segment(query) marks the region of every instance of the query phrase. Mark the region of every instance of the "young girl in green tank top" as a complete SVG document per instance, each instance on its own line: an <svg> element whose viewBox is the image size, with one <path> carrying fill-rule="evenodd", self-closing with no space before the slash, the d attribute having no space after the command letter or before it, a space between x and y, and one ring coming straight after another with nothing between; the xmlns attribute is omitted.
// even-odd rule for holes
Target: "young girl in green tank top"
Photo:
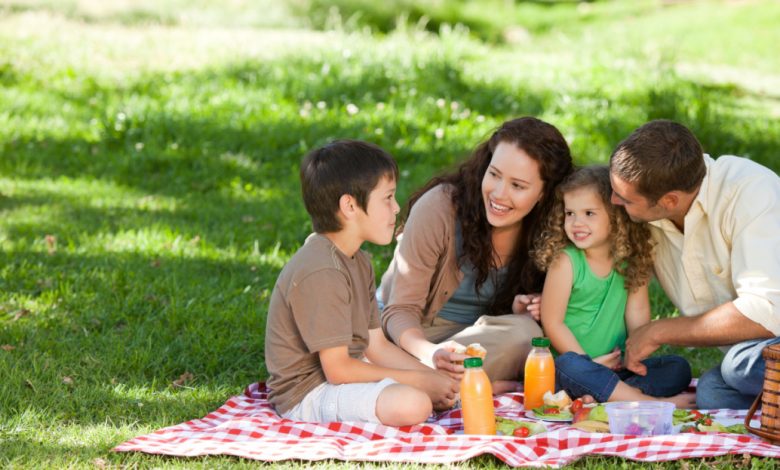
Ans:
<svg viewBox="0 0 780 470"><path fill-rule="evenodd" d="M534 257L539 267L547 272L542 298L541 312L542 326L556 353L556 388L565 390L574 398L589 394L600 402L610 401L661 400L674 402L678 407L690 407L695 404L693 394L683 393L691 379L690 367L686 360L677 356L651 357L642 362L648 367L646 376L637 375L623 367L621 355L630 332L650 321L648 286L652 268L652 248L649 230L644 224L632 222L622 208L610 204L611 188L608 169L605 165L581 168L562 182L557 191L557 204L547 221L547 229L537 242Z"/></svg>

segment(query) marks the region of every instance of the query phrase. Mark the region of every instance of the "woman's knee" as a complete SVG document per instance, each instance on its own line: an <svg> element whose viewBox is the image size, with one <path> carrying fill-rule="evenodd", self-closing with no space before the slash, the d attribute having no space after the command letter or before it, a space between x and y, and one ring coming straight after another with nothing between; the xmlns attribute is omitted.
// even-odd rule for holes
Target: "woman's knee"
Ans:
<svg viewBox="0 0 780 470"><path fill-rule="evenodd" d="M380 422L385 425L396 426L402 426L419 424L427 420L433 411L432 402L426 393L416 388L407 385L399 384L394 384L385 388L379 395L377 399L376 410L376 415Z"/></svg>

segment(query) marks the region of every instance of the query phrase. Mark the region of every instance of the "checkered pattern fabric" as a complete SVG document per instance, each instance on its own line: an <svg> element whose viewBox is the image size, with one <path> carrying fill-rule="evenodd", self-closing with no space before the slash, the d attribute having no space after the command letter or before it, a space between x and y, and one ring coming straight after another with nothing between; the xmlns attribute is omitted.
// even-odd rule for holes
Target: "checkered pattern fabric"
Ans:
<svg viewBox="0 0 780 470"><path fill-rule="evenodd" d="M666 461L684 458L717 456L728 454L780 457L780 446L770 445L753 436L720 433L704 434L681 434L645 437L582 432L566 424L546 423L548 432L528 438L518 438L503 436L463 436L461 413L458 409L439 414L422 425L398 428L353 422L315 423L296 422L280 418L267 400L267 390L261 382L248 387L243 395L231 398L220 408L204 417L135 438L116 447L115 451L131 451L178 456L231 455L270 462L291 459L312 461L323 460L402 462L445 464L463 461L482 454L492 454L511 466L562 466L588 454L611 455L639 461ZM508 418L526 420L520 392L495 396L496 414ZM711 410L716 418L744 418L746 411L724 410Z"/></svg>

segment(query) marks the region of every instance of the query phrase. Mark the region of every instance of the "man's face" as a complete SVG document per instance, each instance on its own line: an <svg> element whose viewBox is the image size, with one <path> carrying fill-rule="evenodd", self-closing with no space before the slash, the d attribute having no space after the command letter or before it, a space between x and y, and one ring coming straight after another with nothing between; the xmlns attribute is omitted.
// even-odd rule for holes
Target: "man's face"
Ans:
<svg viewBox="0 0 780 470"><path fill-rule="evenodd" d="M615 205L623 206L632 221L637 222L648 222L668 218L669 213L656 203L652 203L646 198L638 193L634 184L626 181L617 176L611 172L610 175L612 190L611 202Z"/></svg>

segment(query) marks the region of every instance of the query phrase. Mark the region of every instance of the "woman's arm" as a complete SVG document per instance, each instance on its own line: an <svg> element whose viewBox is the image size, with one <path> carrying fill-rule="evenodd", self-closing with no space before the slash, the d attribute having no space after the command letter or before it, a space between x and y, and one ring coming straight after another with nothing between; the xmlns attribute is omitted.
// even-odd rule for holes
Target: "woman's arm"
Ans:
<svg viewBox="0 0 780 470"><path fill-rule="evenodd" d="M440 269L449 269L444 258L453 233L455 213L450 198L449 192L442 187L435 187L421 197L413 207L404 227L403 235L399 240L388 273L383 277L382 290L388 293L387 301L381 316L383 328L393 342L425 363L433 364L432 356L439 346L426 340L422 328L422 322L431 292L433 281L440 273Z"/></svg>
<svg viewBox="0 0 780 470"><path fill-rule="evenodd" d="M573 267L568 255L561 253L556 258L548 269L542 294L541 307L541 317L543 330L550 339L553 347L560 353L573 352L580 354L586 354L569 328L565 325L564 321L573 282Z"/></svg>

